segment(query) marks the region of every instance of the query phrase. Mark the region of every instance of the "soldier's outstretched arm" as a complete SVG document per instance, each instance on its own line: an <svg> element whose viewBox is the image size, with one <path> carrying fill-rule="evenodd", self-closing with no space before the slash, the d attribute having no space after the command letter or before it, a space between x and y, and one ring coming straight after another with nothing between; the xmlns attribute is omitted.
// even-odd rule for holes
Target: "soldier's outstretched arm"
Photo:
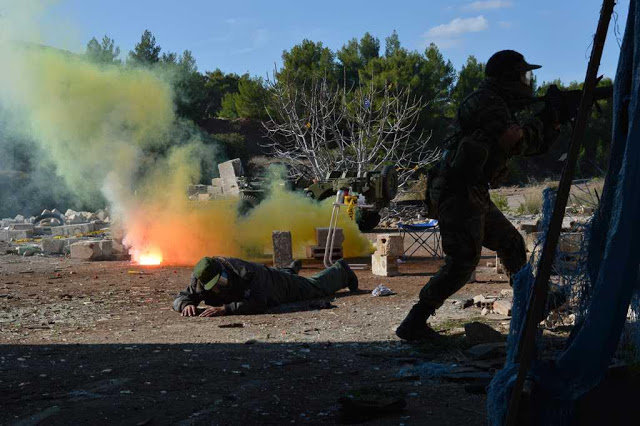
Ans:
<svg viewBox="0 0 640 426"><path fill-rule="evenodd" d="M177 312L182 313L186 306L197 306L203 299L196 291L196 282L195 277L192 276L189 284L186 289L180 292L176 297L173 302L173 309Z"/></svg>

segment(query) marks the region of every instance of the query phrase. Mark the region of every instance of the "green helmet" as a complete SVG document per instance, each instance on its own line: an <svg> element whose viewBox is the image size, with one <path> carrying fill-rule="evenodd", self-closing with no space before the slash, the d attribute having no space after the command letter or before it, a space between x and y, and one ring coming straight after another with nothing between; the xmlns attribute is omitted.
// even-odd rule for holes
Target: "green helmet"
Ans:
<svg viewBox="0 0 640 426"><path fill-rule="evenodd" d="M541 65L530 64L526 62L523 55L516 51L512 50L504 50L494 53L487 62L485 68L485 76L497 79L506 82L517 82L521 80L523 84L530 85L530 81L531 75L530 71L541 68ZM524 75L528 81L522 81Z"/></svg>
<svg viewBox="0 0 640 426"><path fill-rule="evenodd" d="M220 280L221 275L225 272L224 268L216 258L204 257L194 266L193 275L197 280L199 280L205 290L211 290Z"/></svg>

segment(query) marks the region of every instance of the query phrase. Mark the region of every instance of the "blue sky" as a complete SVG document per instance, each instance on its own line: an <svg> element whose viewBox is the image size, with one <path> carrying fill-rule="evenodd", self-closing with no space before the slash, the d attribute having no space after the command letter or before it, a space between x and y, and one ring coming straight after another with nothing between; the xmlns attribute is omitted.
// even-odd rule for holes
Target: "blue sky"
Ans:
<svg viewBox="0 0 640 426"><path fill-rule="evenodd" d="M46 43L76 51L83 51L87 41L94 36L101 38L105 33L113 38L124 54L134 47L144 29L151 30L163 51L182 51L189 48L194 54L200 71L219 69L224 71L264 76L273 70L274 63L280 63L281 54L306 38L323 43L335 51L351 38L360 37L367 31L379 38L384 50L384 38L396 30L403 46L409 49L423 51L429 42L436 42L446 59L451 60L458 70L471 53L484 63L493 52L508 48L522 51L529 62L544 65L536 73L540 82L560 77L564 81L583 80L602 0L556 1L542 0L456 0L334 1L312 2L296 1L224 0L171 0L60 0L46 12L43 22L43 38ZM614 76L619 50L613 20L601 66L601 74ZM619 32L623 33L629 0L620 0L616 8Z"/></svg>

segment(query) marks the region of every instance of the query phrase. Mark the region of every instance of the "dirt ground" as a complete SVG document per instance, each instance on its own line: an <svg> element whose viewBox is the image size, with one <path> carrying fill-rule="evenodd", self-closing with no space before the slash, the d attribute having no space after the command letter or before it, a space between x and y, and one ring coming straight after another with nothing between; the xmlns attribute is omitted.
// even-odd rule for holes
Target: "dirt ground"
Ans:
<svg viewBox="0 0 640 426"><path fill-rule="evenodd" d="M434 318L434 324L447 337L437 345L412 345L400 341L393 332L414 301L420 288L442 262L435 259L420 259L399 265L402 276L388 278L372 276L370 270L358 270L361 292L355 294L345 291L332 298L281 307L265 315L206 318L184 318L171 310L172 298L188 283L189 268L133 266L127 262L84 262L62 257L24 257L0 254L0 424L123 424L140 425L163 424L326 424L341 423L339 397L364 388L383 389L405 397L407 404L402 412L370 420L367 424L486 425L485 396L465 392L465 383L398 375L401 370L428 361L462 366L470 360L463 354L467 346L461 325L481 315L478 308L462 309L462 304L449 299ZM508 283L469 284L453 297L459 301L478 294L498 294ZM505 333L509 319L492 314L481 318ZM397 294L385 297L372 297L370 291L383 283ZM309 275L320 270L321 265L308 260L300 274Z"/></svg>

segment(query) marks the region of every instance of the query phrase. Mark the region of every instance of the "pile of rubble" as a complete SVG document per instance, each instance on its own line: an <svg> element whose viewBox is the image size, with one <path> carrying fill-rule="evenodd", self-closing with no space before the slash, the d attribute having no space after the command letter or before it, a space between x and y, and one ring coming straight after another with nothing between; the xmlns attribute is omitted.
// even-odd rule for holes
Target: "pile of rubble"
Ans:
<svg viewBox="0 0 640 426"><path fill-rule="evenodd" d="M379 226L381 228L390 228L394 229L397 228L398 223L402 223L409 224L422 222L427 219L427 210L426 205L422 202L418 202L414 204L399 204L393 203L387 208L380 210L381 218Z"/></svg>
<svg viewBox="0 0 640 426"><path fill-rule="evenodd" d="M189 185L187 189L187 194L190 200L195 201L205 201L213 199L228 197L238 197L240 193L240 181L244 175L242 164L240 159L235 159L218 164L219 178L213 178L210 185L204 185L200 184L194 185Z"/></svg>
<svg viewBox="0 0 640 426"><path fill-rule="evenodd" d="M93 260L125 259L129 256L120 239L112 238L110 229L111 221L108 210L100 210L96 212L77 212L70 209L63 214L57 209L50 210L46 209L39 216L27 218L21 215L0 220L0 241L10 244L7 252L27 256L39 254L58 255L69 255L74 258Z"/></svg>

